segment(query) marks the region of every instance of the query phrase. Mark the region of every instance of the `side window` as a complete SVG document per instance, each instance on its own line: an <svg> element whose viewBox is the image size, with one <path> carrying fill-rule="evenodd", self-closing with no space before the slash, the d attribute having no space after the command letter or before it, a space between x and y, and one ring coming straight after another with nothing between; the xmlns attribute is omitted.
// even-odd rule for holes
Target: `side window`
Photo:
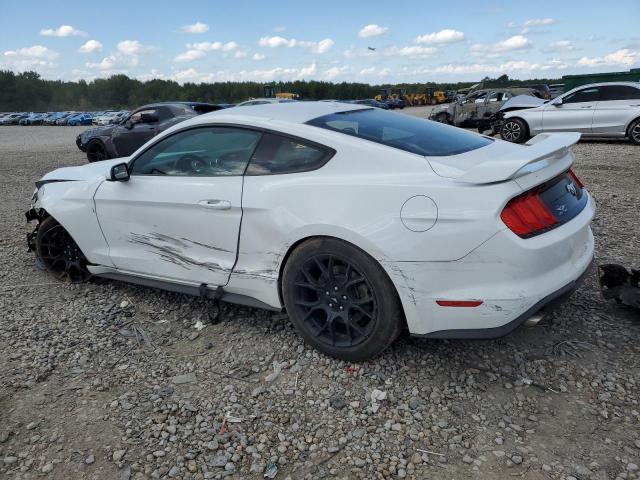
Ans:
<svg viewBox="0 0 640 480"><path fill-rule="evenodd" d="M261 175L295 173L313 170L322 166L331 157L331 152L325 148L307 144L292 138L271 134L264 134L263 138L255 152L246 171L246 175Z"/></svg>
<svg viewBox="0 0 640 480"><path fill-rule="evenodd" d="M142 119L142 115L145 114L158 114L157 109L148 109L144 110L141 110L136 112L130 117L129 121L134 124L140 123Z"/></svg>
<svg viewBox="0 0 640 480"><path fill-rule="evenodd" d="M592 102L600 100L600 90L597 86L592 88L587 88L576 92L563 98L563 103L569 103Z"/></svg>
<svg viewBox="0 0 640 480"><path fill-rule="evenodd" d="M622 100L640 100L640 89L631 86L621 85L616 85L614 86L606 86L602 87L602 96L601 100L605 101Z"/></svg>
<svg viewBox="0 0 640 480"><path fill-rule="evenodd" d="M242 175L262 134L255 131L237 128L217 127L199 127L177 133L164 138L145 151L135 159L132 168L132 175L206 176L227 176Z"/></svg>

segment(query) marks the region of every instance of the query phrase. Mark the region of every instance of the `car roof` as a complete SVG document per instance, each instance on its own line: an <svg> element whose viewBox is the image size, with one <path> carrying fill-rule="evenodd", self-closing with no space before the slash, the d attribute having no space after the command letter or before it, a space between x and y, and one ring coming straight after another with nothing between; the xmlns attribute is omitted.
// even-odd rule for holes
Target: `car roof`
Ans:
<svg viewBox="0 0 640 480"><path fill-rule="evenodd" d="M334 113L366 109L371 107L339 102L330 102L310 101L308 102L290 102L243 106L241 109L237 108L231 108L203 114L191 120L191 124L207 123L214 119L221 122L227 119L240 118L247 119L251 118L277 120L292 123L305 123L315 118Z"/></svg>
<svg viewBox="0 0 640 480"><path fill-rule="evenodd" d="M603 82L586 84L575 87L574 89L581 88L597 87L604 86L630 86L640 88L640 82L632 82Z"/></svg>

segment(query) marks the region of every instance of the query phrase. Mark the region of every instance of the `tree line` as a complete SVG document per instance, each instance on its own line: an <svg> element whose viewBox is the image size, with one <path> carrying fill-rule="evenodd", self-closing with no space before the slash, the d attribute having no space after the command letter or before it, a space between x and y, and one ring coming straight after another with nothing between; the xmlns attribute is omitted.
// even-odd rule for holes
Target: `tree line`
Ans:
<svg viewBox="0 0 640 480"><path fill-rule="evenodd" d="M264 84L257 82L241 82L189 83L180 84L174 81L157 79L145 81L130 78L125 75L116 75L103 79L71 81L49 80L41 78L39 74L31 71L19 73L2 69L0 73L0 111L32 111L75 110L86 111L110 109L131 109L144 104L162 101L197 101L213 103L236 103L254 97L264 97ZM468 82L437 84L433 83L391 84L372 85L364 83L345 82L337 83L321 81L289 81L272 83L276 91L296 93L304 100L372 98L386 88L405 88L408 92L419 93L429 88L456 90L470 87L474 82ZM483 78L483 86L493 86L520 85L530 83L558 83L558 79L512 80L505 75L495 79Z"/></svg>

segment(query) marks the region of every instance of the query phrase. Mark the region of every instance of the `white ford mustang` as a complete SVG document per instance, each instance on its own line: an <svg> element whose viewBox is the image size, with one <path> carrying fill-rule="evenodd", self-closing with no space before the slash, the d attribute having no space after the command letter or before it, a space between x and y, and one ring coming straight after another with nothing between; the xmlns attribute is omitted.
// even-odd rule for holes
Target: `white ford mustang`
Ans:
<svg viewBox="0 0 640 480"><path fill-rule="evenodd" d="M202 115L181 123L149 141L130 157L58 169L40 179L26 218L38 223L28 242L42 265L61 278L80 282L93 275L276 310L285 308L298 331L309 343L326 354L353 361L368 359L386 349L404 329L415 335L432 338L490 338L504 335L523 323L538 320L544 311L573 290L592 262L594 243L590 226L595 203L570 168L575 157L569 147L579 139L579 133L540 134L525 145L515 145L428 120L350 104L323 102L297 102L228 109Z"/></svg>

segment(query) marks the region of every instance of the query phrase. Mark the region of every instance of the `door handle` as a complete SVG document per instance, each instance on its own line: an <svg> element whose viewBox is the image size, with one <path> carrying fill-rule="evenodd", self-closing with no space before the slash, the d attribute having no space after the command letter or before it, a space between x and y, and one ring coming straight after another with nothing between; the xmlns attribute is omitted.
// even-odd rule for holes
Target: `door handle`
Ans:
<svg viewBox="0 0 640 480"><path fill-rule="evenodd" d="M198 205L207 208L218 210L227 210L231 209L231 202L226 200L210 199L205 200L198 201Z"/></svg>
<svg viewBox="0 0 640 480"><path fill-rule="evenodd" d="M593 107L594 106L582 106L579 108L584 109L589 109Z"/></svg>

